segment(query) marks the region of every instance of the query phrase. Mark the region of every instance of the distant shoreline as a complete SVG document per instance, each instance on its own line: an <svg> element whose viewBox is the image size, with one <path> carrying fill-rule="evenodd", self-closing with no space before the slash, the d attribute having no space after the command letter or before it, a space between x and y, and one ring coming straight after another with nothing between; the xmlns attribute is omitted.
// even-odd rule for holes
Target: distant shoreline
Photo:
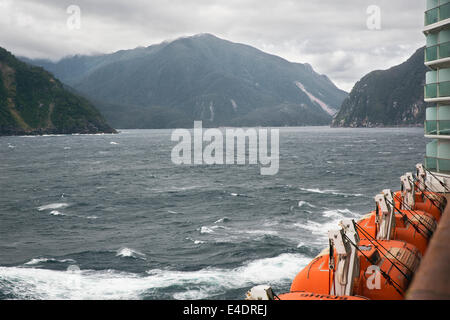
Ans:
<svg viewBox="0 0 450 320"><path fill-rule="evenodd" d="M299 128L315 127L319 128L344 129L368 129L409 128L424 128L424 125L392 125L388 126L383 125L371 126L360 126L356 127L348 126L315 125L295 126L246 126L236 127L232 126L206 127L204 128L217 128L221 129L234 128ZM28 136L59 136L82 135L111 135L118 134L125 130L165 130L188 129L193 129L188 127L176 127L172 128L128 128L116 129L115 132L82 133L41 133L28 132L10 133L0 133L0 137L15 136L23 137Z"/></svg>
<svg viewBox="0 0 450 320"><path fill-rule="evenodd" d="M330 125L331 128L343 128L363 129L368 129L375 128L373 129L380 128L424 128L424 125L422 124L412 124L406 125L408 124L404 124L400 125L383 125L363 126L336 126Z"/></svg>

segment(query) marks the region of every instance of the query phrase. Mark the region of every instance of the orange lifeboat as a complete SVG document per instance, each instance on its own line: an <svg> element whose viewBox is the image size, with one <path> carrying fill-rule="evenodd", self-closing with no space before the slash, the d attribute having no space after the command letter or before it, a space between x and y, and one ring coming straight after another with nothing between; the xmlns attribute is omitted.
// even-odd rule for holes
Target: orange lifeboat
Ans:
<svg viewBox="0 0 450 320"><path fill-rule="evenodd" d="M308 292L294 292L284 293L279 295L275 295L272 289L269 285L260 285L250 289L246 295L246 300L305 300L303 301L312 300L326 300L333 301L356 300L369 300L365 297L351 296L341 296L324 294L320 294Z"/></svg>
<svg viewBox="0 0 450 320"><path fill-rule="evenodd" d="M363 217L357 224L357 230L361 239L396 240L404 241L413 245L424 255L426 251L429 241L436 228L437 224L433 216L423 211L413 211L401 210L394 208L394 204L391 190L384 190L382 194L376 196L377 210Z"/></svg>
<svg viewBox="0 0 450 320"><path fill-rule="evenodd" d="M438 223L446 205L447 201L443 196L437 193L420 189L419 185L425 186L425 183L422 177L414 182L412 173L407 173L401 177L401 191L394 192L394 200L398 209L407 210L419 210L424 211L432 215Z"/></svg>
<svg viewBox="0 0 450 320"><path fill-rule="evenodd" d="M286 293L278 295L278 299L281 300L320 300L324 301L331 300L337 301L354 300L368 300L368 299L364 297L350 296L334 296L330 295L320 294L305 292L288 292L290 293Z"/></svg>
<svg viewBox="0 0 450 320"><path fill-rule="evenodd" d="M402 241L386 240L372 240L360 239L354 228L352 230L352 222L345 221L340 224L345 228L339 231L330 231L330 249L325 250L297 275L291 286L290 292L313 292L320 295L355 296L360 296L376 300L399 300L403 299L412 277L420 262L421 255L418 249L412 245ZM351 230L349 232L343 230Z"/></svg>
<svg viewBox="0 0 450 320"><path fill-rule="evenodd" d="M422 164L417 164L416 180L410 172L401 177L402 189L394 193L389 190L385 190L374 198L378 208L358 221L342 221L340 230L329 231L329 247L323 251L306 266L295 278L288 293L275 295L269 286L257 286L247 293L248 300L337 300L402 300L424 253L447 203L447 199L430 188L430 181L426 180L426 170ZM441 184L446 191L450 192L444 183L430 173L436 181L432 180L432 186Z"/></svg>
<svg viewBox="0 0 450 320"><path fill-rule="evenodd" d="M443 212L447 204L447 199L441 194L430 189L431 187L426 183L427 177L427 172L429 172L432 177L432 179L437 184L442 186L444 191L450 192L445 184L437 178L421 164L416 164L416 180L414 184L415 188L414 189L417 194L417 202L430 202L430 204L435 204L432 206L438 206L441 212Z"/></svg>
<svg viewBox="0 0 450 320"><path fill-rule="evenodd" d="M402 191L397 191L393 193L393 197L395 202L395 207L398 209L402 209L417 210L429 213L438 223L442 214L443 210L440 205L431 201L427 199L421 199L422 195L420 193L417 197L417 193L415 196L415 200L413 205L409 204L403 199L402 195ZM429 196L435 198L437 194L430 193Z"/></svg>
<svg viewBox="0 0 450 320"><path fill-rule="evenodd" d="M409 213L405 213L410 221L415 221L424 217L428 220L424 223L432 225L428 230L422 225L414 227L400 215L395 215L396 226L394 230L393 237L394 240L404 241L414 245L420 252L423 256L425 253L432 234L429 230L435 230L435 221L433 217L427 214L423 215L419 218L416 216L412 217ZM366 232L358 231L361 238L368 238L367 233L373 238L376 238L378 230L376 220L376 212L374 211L361 219L358 223Z"/></svg>

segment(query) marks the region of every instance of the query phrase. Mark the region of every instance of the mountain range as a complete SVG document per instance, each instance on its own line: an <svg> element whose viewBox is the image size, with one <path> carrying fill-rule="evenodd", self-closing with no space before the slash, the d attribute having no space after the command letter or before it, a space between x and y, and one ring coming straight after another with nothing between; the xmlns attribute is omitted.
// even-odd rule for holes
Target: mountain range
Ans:
<svg viewBox="0 0 450 320"><path fill-rule="evenodd" d="M52 73L64 83L93 102L105 117L116 128L159 128L192 127L194 120L202 120L204 126L273 126L328 125L348 94L337 88L327 76L316 73L310 65L290 62L279 57L265 53L253 47L224 40L209 34L201 34L196 36L181 38L155 45L93 56L79 55L65 58L57 62L46 60L24 60L32 64L40 66Z"/></svg>
<svg viewBox="0 0 450 320"><path fill-rule="evenodd" d="M101 115L90 102L65 88L63 84L51 74L42 68L31 66L19 60L6 50L0 47L0 135L52 134L89 133L115 133L114 129L109 126Z"/></svg>
<svg viewBox="0 0 450 320"><path fill-rule="evenodd" d="M19 61L3 48L0 52L0 134L96 132L114 132L101 115L116 128L161 128L192 127L194 120L203 120L204 127L225 126L283 126L328 125L339 127L373 127L423 124L427 105L423 101L423 85L427 68L423 65L424 48L420 48L406 62L386 70L373 71L357 82L350 94L338 89L327 76L316 73L309 64L293 63L279 57L265 53L253 47L221 39L209 34L200 34L154 45L107 54L70 56L55 62L49 60L21 58L26 64Z"/></svg>

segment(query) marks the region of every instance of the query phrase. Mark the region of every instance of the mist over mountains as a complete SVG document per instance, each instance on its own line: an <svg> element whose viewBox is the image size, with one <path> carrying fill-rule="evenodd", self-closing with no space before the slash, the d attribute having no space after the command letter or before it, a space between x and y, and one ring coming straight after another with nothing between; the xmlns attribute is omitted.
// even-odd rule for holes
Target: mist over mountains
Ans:
<svg viewBox="0 0 450 320"><path fill-rule="evenodd" d="M366 127L408 125L418 125L423 123L426 105L423 101L423 85L426 69L423 63L423 48L419 49L408 61L387 70L373 71L360 80L349 94L337 88L327 76L316 73L309 64L293 63L279 57L265 53L253 47L224 40L209 34L200 34L145 47L92 56L78 55L64 58L59 61L22 59L31 64L43 67L62 81L69 90L87 98L98 109L111 125L117 128L163 128L192 127L194 120L202 120L205 127L229 126L286 126L327 125L349 127Z"/></svg>
<svg viewBox="0 0 450 320"><path fill-rule="evenodd" d="M265 53L250 46L223 40L209 34L201 34L147 47L94 56L78 56L68 57L56 62L45 60L24 60L35 65L41 66L52 73L64 83L92 101L110 123L117 128L159 128L192 127L193 120L202 120L205 126L281 126L328 125L348 94L337 88L327 76L318 74L308 64L292 63L279 57Z"/></svg>

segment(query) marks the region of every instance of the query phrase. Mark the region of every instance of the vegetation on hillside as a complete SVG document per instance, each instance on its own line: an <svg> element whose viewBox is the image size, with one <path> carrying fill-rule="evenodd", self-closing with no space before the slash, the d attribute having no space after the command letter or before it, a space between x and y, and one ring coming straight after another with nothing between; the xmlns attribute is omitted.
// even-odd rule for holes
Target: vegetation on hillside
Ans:
<svg viewBox="0 0 450 320"><path fill-rule="evenodd" d="M116 132L106 122L102 116L88 100L72 93L65 89L62 83L51 74L40 67L31 66L17 59L10 53L0 47L0 135L31 134L45 134L96 133L111 133Z"/></svg>
<svg viewBox="0 0 450 320"><path fill-rule="evenodd" d="M332 125L346 127L366 127L389 126L416 125L423 125L425 118L425 110L428 105L424 101L424 89L425 75L427 68L424 64L424 47L416 51L412 57L405 62L388 70L380 71L375 71L370 73L357 82L347 99L343 103L339 112L334 119Z"/></svg>

